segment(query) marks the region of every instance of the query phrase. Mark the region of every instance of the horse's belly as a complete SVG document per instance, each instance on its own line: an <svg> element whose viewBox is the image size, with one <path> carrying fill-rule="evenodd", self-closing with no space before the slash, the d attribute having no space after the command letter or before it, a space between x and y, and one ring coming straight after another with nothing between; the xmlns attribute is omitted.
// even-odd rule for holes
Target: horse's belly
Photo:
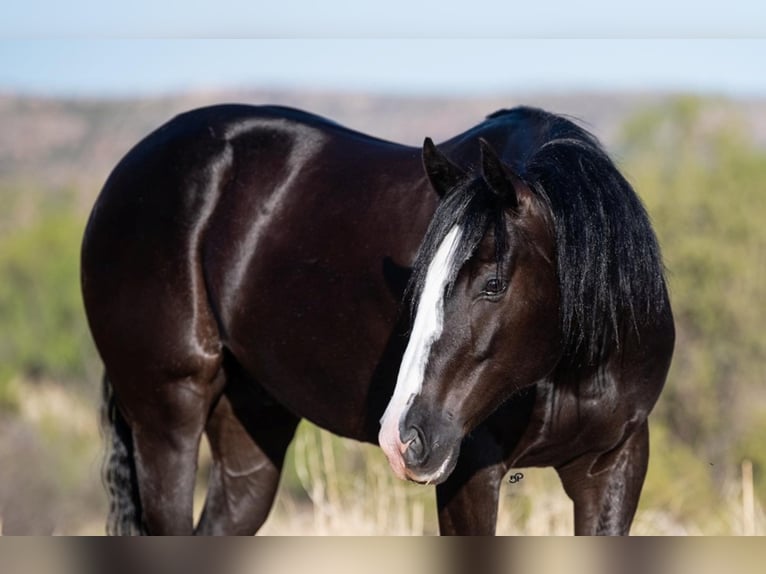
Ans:
<svg viewBox="0 0 766 574"><path fill-rule="evenodd" d="M392 302L383 302L361 288L355 278L340 275L332 278L308 265L292 269L289 274L295 279L281 282L276 274L269 274L249 290L250 295L233 324L227 343L242 365L283 404L299 415L335 433L361 439L375 439L365 436L364 429L369 418L382 411L385 405L372 400L382 389L370 389L374 384L386 386L388 382L375 379L388 338L394 326L396 307ZM389 397L393 389L393 379L390 385Z"/></svg>
<svg viewBox="0 0 766 574"><path fill-rule="evenodd" d="M337 434L372 441L376 440L377 423L392 392L400 355L386 351L398 314L399 302L383 277L384 248L351 236L348 241L339 241L327 232L310 237L299 232L306 227L297 213L290 217L292 224L258 243L247 261L238 271L235 265L208 260L207 265L212 300L220 321L223 341L244 368L281 403L295 413Z"/></svg>

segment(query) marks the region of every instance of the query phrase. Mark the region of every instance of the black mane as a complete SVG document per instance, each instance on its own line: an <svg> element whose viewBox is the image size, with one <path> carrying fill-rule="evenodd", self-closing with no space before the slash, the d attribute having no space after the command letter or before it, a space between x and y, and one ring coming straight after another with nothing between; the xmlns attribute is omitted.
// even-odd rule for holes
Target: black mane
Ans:
<svg viewBox="0 0 766 574"><path fill-rule="evenodd" d="M651 318L662 312L666 304L664 271L659 248L647 214L638 196L613 163L594 136L568 119L537 109L523 107L498 111L488 116L487 124L506 123L510 138L531 143L513 157L503 158L525 181L549 211L554 228L560 297L560 322L565 361L582 365L600 363L620 343L626 328L637 327L636 317L645 313ZM450 282L450 287L459 269L472 255L484 234L492 227L497 235L505 228L498 224L503 210L477 174L446 195L438 207L415 262L408 291L413 311L423 286L428 265L445 235L457 222L463 225L464 231Z"/></svg>

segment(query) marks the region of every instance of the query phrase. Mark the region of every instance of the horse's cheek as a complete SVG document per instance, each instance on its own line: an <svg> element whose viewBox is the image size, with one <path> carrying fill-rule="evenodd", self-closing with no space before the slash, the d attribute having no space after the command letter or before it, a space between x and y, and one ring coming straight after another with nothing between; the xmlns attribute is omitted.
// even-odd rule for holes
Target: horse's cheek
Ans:
<svg viewBox="0 0 766 574"><path fill-rule="evenodd" d="M486 300L480 299L473 302L466 311L469 317L469 336L471 353L476 361L484 361L492 356L496 338L498 326L498 317L492 313L497 304Z"/></svg>

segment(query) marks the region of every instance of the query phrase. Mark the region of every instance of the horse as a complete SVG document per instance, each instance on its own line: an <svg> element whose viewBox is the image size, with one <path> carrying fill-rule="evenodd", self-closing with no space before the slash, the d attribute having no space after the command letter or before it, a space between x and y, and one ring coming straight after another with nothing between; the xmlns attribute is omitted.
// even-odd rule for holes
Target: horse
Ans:
<svg viewBox="0 0 766 574"><path fill-rule="evenodd" d="M574 507L575 534L628 534L648 464L648 416L665 382L674 347L674 326L658 243L640 199L593 135L568 118L531 107L504 109L438 146L428 137L420 149L359 133L311 113L283 107L224 104L182 113L140 141L114 168L96 201L85 230L81 255L81 284L88 322L104 367L102 418L108 445L103 474L110 500L108 534L254 534L265 521L273 501L287 449L302 418L343 437L380 445L397 477L435 486L440 534L494 534L500 485L509 468L554 467ZM192 511L198 448L204 432L212 449L212 466L204 509L196 526Z"/></svg>

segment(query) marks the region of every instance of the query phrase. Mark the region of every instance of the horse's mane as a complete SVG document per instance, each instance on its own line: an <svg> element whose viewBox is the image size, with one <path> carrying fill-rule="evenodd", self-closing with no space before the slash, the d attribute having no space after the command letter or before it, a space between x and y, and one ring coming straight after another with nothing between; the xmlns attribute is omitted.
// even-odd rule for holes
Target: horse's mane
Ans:
<svg viewBox="0 0 766 574"><path fill-rule="evenodd" d="M647 214L638 196L615 166L594 136L568 119L537 109L522 107L495 112L488 117L488 123L504 122L512 132L524 130L524 140L531 143L519 157L506 158L549 211L554 230L560 298L560 325L565 361L581 365L600 363L619 344L627 328L638 327L639 317L652 317L661 312L666 304L664 270L659 247ZM497 224L502 207L495 201L481 178L475 175L446 195L438 207L415 262L408 292L415 303L422 289L428 264L442 240L453 225L460 222L464 229L449 286L453 283L459 269L472 254L489 228L505 229Z"/></svg>

